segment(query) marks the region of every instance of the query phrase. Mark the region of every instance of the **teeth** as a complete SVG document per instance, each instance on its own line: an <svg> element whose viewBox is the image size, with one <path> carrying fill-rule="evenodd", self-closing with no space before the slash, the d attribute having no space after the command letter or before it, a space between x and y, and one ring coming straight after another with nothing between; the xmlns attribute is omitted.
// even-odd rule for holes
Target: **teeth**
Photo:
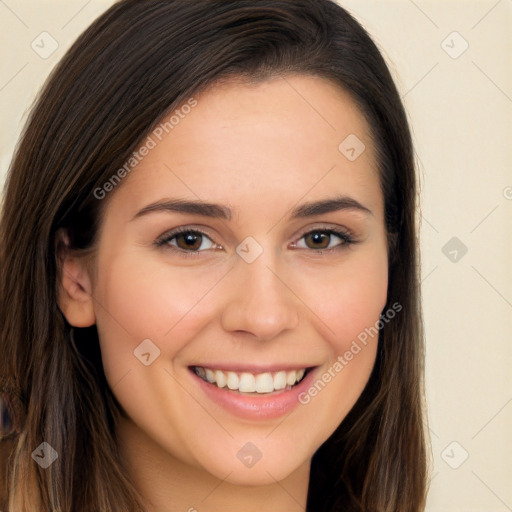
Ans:
<svg viewBox="0 0 512 512"><path fill-rule="evenodd" d="M274 381L273 379L274 385L274 389L277 390L281 390L285 388L287 384L286 372L284 371L278 371L274 376Z"/></svg>
<svg viewBox="0 0 512 512"><path fill-rule="evenodd" d="M217 386L221 388L226 387L227 383L227 379L225 373L221 371L217 370L214 375L214 381L211 382L216 382Z"/></svg>
<svg viewBox="0 0 512 512"><path fill-rule="evenodd" d="M245 372L241 374L239 381L238 390L242 392L255 392L256 390L256 385L255 378L253 374Z"/></svg>
<svg viewBox="0 0 512 512"><path fill-rule="evenodd" d="M207 381L211 383L215 382L215 377L214 372L210 369L205 369L206 379Z"/></svg>
<svg viewBox="0 0 512 512"><path fill-rule="evenodd" d="M274 391L274 381L271 373L267 372L268 373L258 374L255 380L255 385L256 389L255 390L259 393L268 393Z"/></svg>
<svg viewBox="0 0 512 512"><path fill-rule="evenodd" d="M287 377L286 379L287 385L291 385L290 386L294 385L297 380L297 376L296 371L292 371L287 373Z"/></svg>
<svg viewBox="0 0 512 512"><path fill-rule="evenodd" d="M244 393L260 393L262 394L285 389L289 389L304 377L306 370L305 368L297 370L286 371L282 370L274 373L268 372L258 374L254 374L247 372L238 373L230 371L224 372L224 371L201 367L194 367L195 373L204 380L208 382L216 385L220 388L226 387L234 391L238 391Z"/></svg>
<svg viewBox="0 0 512 512"><path fill-rule="evenodd" d="M238 390L239 383L239 379L237 374L233 372L227 372L227 387L232 390Z"/></svg>

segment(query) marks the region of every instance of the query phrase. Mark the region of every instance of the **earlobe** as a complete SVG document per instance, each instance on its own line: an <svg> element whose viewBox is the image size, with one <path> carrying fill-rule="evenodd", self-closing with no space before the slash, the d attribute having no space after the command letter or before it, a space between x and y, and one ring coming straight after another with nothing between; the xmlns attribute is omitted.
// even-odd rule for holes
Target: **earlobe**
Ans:
<svg viewBox="0 0 512 512"><path fill-rule="evenodd" d="M57 248L57 256L59 277L58 296L58 304L59 308L64 315L69 324L75 327L90 327L96 323L93 305L91 280L83 257L79 257L72 255L69 249L69 239L64 231L58 233Z"/></svg>

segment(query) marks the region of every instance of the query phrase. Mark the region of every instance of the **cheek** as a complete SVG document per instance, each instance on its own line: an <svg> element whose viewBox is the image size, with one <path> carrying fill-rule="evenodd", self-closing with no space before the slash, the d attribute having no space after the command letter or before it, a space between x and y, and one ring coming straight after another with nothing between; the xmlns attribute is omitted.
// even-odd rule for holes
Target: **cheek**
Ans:
<svg viewBox="0 0 512 512"><path fill-rule="evenodd" d="M387 266L380 269L366 267L361 273L355 273L343 277L343 281L337 289L332 291L332 298L324 307L328 308L326 312L333 331L337 334L336 339L340 341L334 343L338 353L347 349L347 342L356 339L364 329L374 324L378 319L385 305L387 297Z"/></svg>
<svg viewBox="0 0 512 512"><path fill-rule="evenodd" d="M320 368L309 388L299 399L311 417L315 417L321 431L320 436L309 439L312 445L319 446L318 440L325 441L343 420L354 405L364 389L371 373L377 353L379 319L387 300L388 271L386 252L376 252L365 255L332 269L328 272L329 284L314 289L310 286L303 285L304 301L314 306L316 329L322 333L323 341L329 346L330 360Z"/></svg>
<svg viewBox="0 0 512 512"><path fill-rule="evenodd" d="M318 319L318 327L324 335L324 339L328 341L334 355L340 355L350 348L350 344L367 328L374 325L378 320L387 300L388 272L387 253L383 250L379 250L376 246L374 250L362 251L353 254L344 262L338 265L327 266L314 275L305 275L301 281L301 293L306 304L310 304Z"/></svg>
<svg viewBox="0 0 512 512"><path fill-rule="evenodd" d="M100 260L97 286L95 290L97 324L106 374L110 374L113 378L126 372L135 362L134 351L143 340L150 339L160 351L161 355L170 360L202 326L201 317L197 313L203 310L211 292L222 278L223 272L216 268L202 269L191 267L174 268L161 262L149 262L139 257L135 251L125 253Z"/></svg>

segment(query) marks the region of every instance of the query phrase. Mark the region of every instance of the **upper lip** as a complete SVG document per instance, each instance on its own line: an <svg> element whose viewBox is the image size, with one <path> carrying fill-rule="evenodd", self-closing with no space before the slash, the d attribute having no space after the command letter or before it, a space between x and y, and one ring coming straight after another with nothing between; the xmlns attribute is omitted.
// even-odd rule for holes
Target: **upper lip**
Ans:
<svg viewBox="0 0 512 512"><path fill-rule="evenodd" d="M199 367L208 368L214 370L220 370L228 373L229 371L239 373L244 372L258 374L269 372L288 371L312 368L316 366L308 363L300 364L292 364L288 363L279 364L273 363L265 365L266 364L251 364L231 363L233 364L225 363L199 363L190 365L190 368Z"/></svg>

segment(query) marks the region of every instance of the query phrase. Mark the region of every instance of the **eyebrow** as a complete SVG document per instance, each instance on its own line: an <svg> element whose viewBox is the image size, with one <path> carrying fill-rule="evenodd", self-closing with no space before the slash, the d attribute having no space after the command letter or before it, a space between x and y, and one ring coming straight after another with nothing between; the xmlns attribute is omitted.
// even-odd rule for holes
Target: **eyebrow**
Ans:
<svg viewBox="0 0 512 512"><path fill-rule="evenodd" d="M227 220L231 220L232 216L232 211L228 207L218 204L194 200L174 199L166 199L149 204L136 213L132 220L151 213L172 212L197 215L212 218ZM373 215L370 209L369 209L356 200L346 196L341 196L333 198L310 202L305 203L293 209L288 217L291 219L304 218L333 212L346 210L358 211L366 214Z"/></svg>
<svg viewBox="0 0 512 512"><path fill-rule="evenodd" d="M353 210L363 212L366 214L373 215L370 209L366 207L356 200L352 198L344 196L306 203L292 210L289 218L301 218L324 214L344 210Z"/></svg>

